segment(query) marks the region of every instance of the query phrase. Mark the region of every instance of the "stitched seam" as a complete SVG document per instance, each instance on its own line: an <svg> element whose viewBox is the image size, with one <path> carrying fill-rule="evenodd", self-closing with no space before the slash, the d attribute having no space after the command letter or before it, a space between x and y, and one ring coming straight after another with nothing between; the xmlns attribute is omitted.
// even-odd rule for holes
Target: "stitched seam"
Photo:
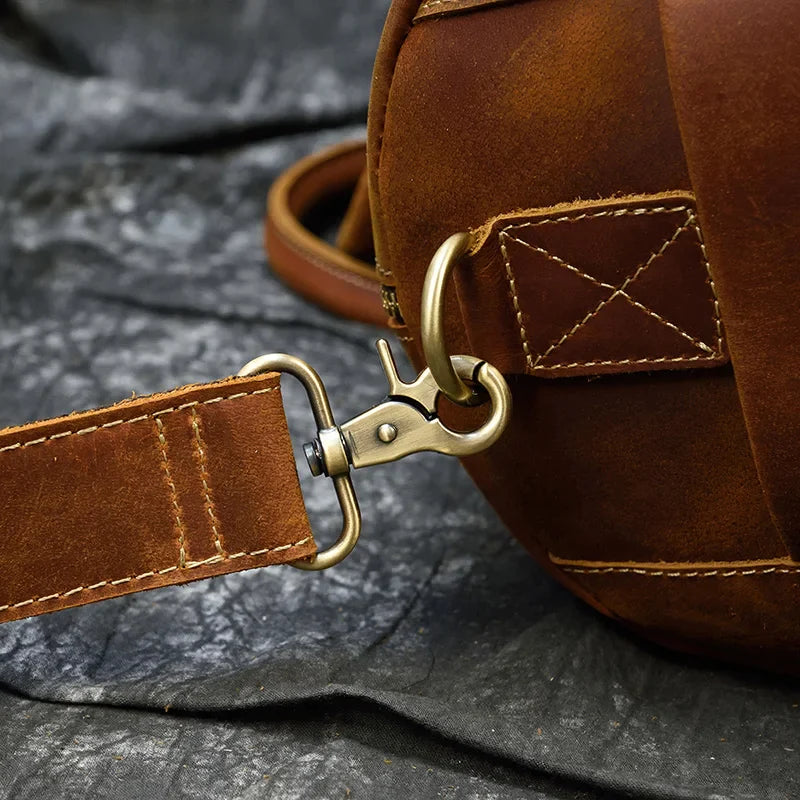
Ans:
<svg viewBox="0 0 800 800"><path fill-rule="evenodd" d="M672 209L664 207L658 207L650 209L633 209L627 208L610 211L587 213L571 217L567 216L516 225L512 224L500 231L500 244L505 264L507 276L513 300L513 304L527 367L532 371L535 366L531 353L518 296L515 279L506 243L508 236L516 241L521 241L510 234L511 230L528 227L536 227L549 224L608 216L622 216L629 214L658 213L688 211L686 205ZM586 362L583 366L592 366L602 363L607 364L622 363L626 362L605 361L607 362ZM541 367L541 369L558 369L558 365L551 367ZM557 264L562 262L559 258L553 257ZM545 356L538 356L537 365L540 360ZM576 363L568 366L582 366Z"/></svg>
<svg viewBox="0 0 800 800"><path fill-rule="evenodd" d="M179 569L176 565L165 568L146 572L140 574L117 579L109 579L87 586L79 586L69 590L56 593L11 604L0 606L0 613L12 609L20 608L35 603L44 602L67 597L83 592L93 591L108 586L116 586L135 581L143 580L157 576L170 573ZM219 555L197 562L187 562L184 569L192 569L245 557L257 557L270 553L283 551L298 547L312 541L312 537L308 536L300 541L272 548L268 548L252 551L245 551L228 555Z"/></svg>
<svg viewBox="0 0 800 800"><path fill-rule="evenodd" d="M717 349L721 354L723 346L723 337L720 308L715 283L712 275L702 231L693 212L688 211L694 222L693 226L698 240L704 264L708 274L708 282L712 291L714 312L714 316L717 338Z"/></svg>
<svg viewBox="0 0 800 800"><path fill-rule="evenodd" d="M505 264L507 278L511 292L513 305L526 364L530 370L534 366L526 330L524 325L522 312L517 291L516 282L506 244L506 240L509 235L504 229L500 234L500 245Z"/></svg>
<svg viewBox="0 0 800 800"><path fill-rule="evenodd" d="M167 450L167 443L164 433L163 422L159 417L154 419L158 444L163 462L163 469L169 493L178 535L179 559L179 567L184 568L186 564L186 530L181 517L181 510L178 501L177 490L171 474Z"/></svg>
<svg viewBox="0 0 800 800"><path fill-rule="evenodd" d="M121 425L134 423L156 418L200 405L205 405L252 396L264 394L279 390L278 386L247 392L242 392L227 396L223 396L201 401L196 401L161 410L129 419L120 419L99 425L77 430L71 430L62 432L26 442L20 442L0 448L0 453L42 444L50 441L77 435L88 435L103 429L111 428Z"/></svg>
<svg viewBox="0 0 800 800"><path fill-rule="evenodd" d="M659 314L631 297L624 290L616 293L635 307L652 317L665 326L671 329L700 349L712 356L714 355L714 350L702 340L698 339L668 320L659 315Z"/></svg>
<svg viewBox="0 0 800 800"><path fill-rule="evenodd" d="M224 554L222 540L219 531L219 521L215 509L209 484L210 478L204 444L201 434L199 420L196 409L192 407L191 412L196 448L198 454L201 479L204 492L205 508L210 520L215 548L218 554Z"/></svg>
<svg viewBox="0 0 800 800"><path fill-rule="evenodd" d="M508 233L506 228L503 232L506 237L511 239L517 243L545 256L549 260L579 275L599 287L615 291L618 287L601 281L583 271L556 255L551 253L544 248L531 244Z"/></svg>
<svg viewBox="0 0 800 800"><path fill-rule="evenodd" d="M665 326L669 328L694 345L709 354L714 354L714 350L704 342L663 317L653 310L633 298L623 290L597 279L543 248L524 241L514 236L509 236L513 241L544 256L548 259L586 279L598 287L611 290L635 307L652 317Z"/></svg>
<svg viewBox="0 0 800 800"><path fill-rule="evenodd" d="M549 347L546 351L538 356L533 365L536 366L571 338L617 296L619 291L623 291L631 284L660 257L664 254L668 247L675 242L680 235L685 231L690 223L688 219L685 224L677 228L672 237L664 242L660 248L656 251L630 275L621 284L609 297L599 303L595 309L591 311L556 342Z"/></svg>
<svg viewBox="0 0 800 800"><path fill-rule="evenodd" d="M583 220L609 216L614 217L652 215L656 214L684 212L691 213L691 207L684 205L671 207L661 206L649 208L637 208L627 207L597 212L588 212L574 216L566 215L555 218L549 218L533 222L513 223L506 227L503 231L509 231L517 228L534 227L567 222L575 222Z"/></svg>
<svg viewBox="0 0 800 800"><path fill-rule="evenodd" d="M721 358L721 354L717 353L712 356L689 356L667 357L631 359L609 360L602 360L579 362L564 363L548 366L539 365L533 368L536 371L555 370L585 367L620 365L654 364L671 363L684 363L704 361L712 362Z"/></svg>
<svg viewBox="0 0 800 800"><path fill-rule="evenodd" d="M749 561L707 563L687 562L657 564L638 562L625 562L621 563L589 561L577 559L564 559L550 552L547 556L553 565L566 572L590 574L628 573L649 576L684 577L725 577L779 574L794 574L800 572L800 565L788 559L768 559Z"/></svg>
<svg viewBox="0 0 800 800"><path fill-rule="evenodd" d="M692 208L684 205L672 207L661 206L650 208L624 208L510 225L500 231L500 244L504 259L526 363L530 370L553 370L580 367L669 363L685 363L699 361L715 361L722 356L723 340L719 305L701 232ZM687 216L686 222L656 251L606 299L546 351L533 360L524 324L514 275L505 240L509 238L536 251L604 288L615 288L601 282L547 251L523 241L512 235L511 230L608 216L613 217L634 216L686 212ZM689 227L693 227L697 236L714 299L714 318L717 335L717 352L713 351L708 345L692 336L629 296L624 290L633 282L679 238ZM621 296L638 308L674 330L711 355L635 359L601 360L544 366L539 363L564 343L616 296Z"/></svg>
<svg viewBox="0 0 800 800"><path fill-rule="evenodd" d="M652 577L686 578L705 577L728 577L777 574L800 574L800 567L781 567L738 569L717 569L686 571L671 571L626 567L586 568L558 566L562 571L571 573L584 574L628 573Z"/></svg>
<svg viewBox="0 0 800 800"><path fill-rule="evenodd" d="M383 266L376 258L375 264L375 268L378 275L382 280L382 282L387 283L393 282L394 278L392 270Z"/></svg>

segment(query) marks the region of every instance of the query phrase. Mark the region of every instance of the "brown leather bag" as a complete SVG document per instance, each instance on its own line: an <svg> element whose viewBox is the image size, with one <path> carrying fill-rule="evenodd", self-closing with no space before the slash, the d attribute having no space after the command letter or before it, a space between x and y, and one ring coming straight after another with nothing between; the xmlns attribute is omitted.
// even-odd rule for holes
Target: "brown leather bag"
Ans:
<svg viewBox="0 0 800 800"><path fill-rule="evenodd" d="M277 183L271 195L268 244L274 265L294 287L338 312L379 321L378 283L392 324L418 368L425 364L420 313L423 283L432 253L454 232L471 231L471 247L455 269L446 307L447 351L473 353L499 367L511 382L515 409L509 430L499 444L464 464L514 534L551 574L596 608L661 644L789 671L800 671L800 256L800 97L798 93L800 6L781 0L762 3L704 0L426 0L394 0L378 55L373 81L366 160L359 145L346 145L304 161ZM331 187L338 189L359 182L335 249L319 242L295 222ZM369 258L374 236L377 271L356 260Z"/></svg>
<svg viewBox="0 0 800 800"><path fill-rule="evenodd" d="M418 367L443 354L412 386L397 382L385 347L381 355L392 384L391 399L347 424L335 427L320 384L307 366L282 356L255 360L240 377L0 432L0 481L3 487L0 622L136 591L273 563L319 568L332 563L354 545L359 525L348 469L427 447L457 454L470 451L458 430L484 430L479 446L498 443L465 459L465 466L508 526L549 572L593 606L662 644L800 673L800 458L800 409L794 401L800 379L800 222L798 42L800 7L781 1L645 0L394 0L377 57L367 145L347 144L297 165L274 185L269 202L268 243L273 263L292 285L336 311L377 323L386 319ZM274 368L300 375L315 405L320 438L307 449L311 465L332 475L346 515L341 541L317 555L299 489ZM305 230L299 220L325 196L351 185L356 190L335 248ZM439 402L451 353L477 355L457 359L457 385L471 377L490 392L492 412ZM481 358L504 373L514 395L511 419L502 379ZM446 287L443 319L430 312Z"/></svg>

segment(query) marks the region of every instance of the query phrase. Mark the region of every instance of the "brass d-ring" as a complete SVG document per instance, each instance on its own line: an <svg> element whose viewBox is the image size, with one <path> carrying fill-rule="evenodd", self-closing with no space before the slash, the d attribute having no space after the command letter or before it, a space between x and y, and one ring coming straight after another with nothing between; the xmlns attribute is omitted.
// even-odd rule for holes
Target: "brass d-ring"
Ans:
<svg viewBox="0 0 800 800"><path fill-rule="evenodd" d="M267 372L289 373L299 380L306 391L318 430L335 429L335 421L324 385L316 371L301 359L287 354L276 353L262 356L252 360L239 371L238 376L250 376ZM308 571L324 570L340 562L352 551L358 540L361 529L361 514L348 468L343 473L332 477L334 487L341 509L343 520L339 537L334 545L310 558L291 562L291 566Z"/></svg>
<svg viewBox="0 0 800 800"><path fill-rule="evenodd" d="M476 394L458 375L448 352L444 333L445 295L448 281L454 267L469 249L472 239L468 233L458 233L449 237L438 249L431 260L424 282L421 301L421 340L423 352L430 372L443 394L456 403L463 405L470 405L476 402Z"/></svg>

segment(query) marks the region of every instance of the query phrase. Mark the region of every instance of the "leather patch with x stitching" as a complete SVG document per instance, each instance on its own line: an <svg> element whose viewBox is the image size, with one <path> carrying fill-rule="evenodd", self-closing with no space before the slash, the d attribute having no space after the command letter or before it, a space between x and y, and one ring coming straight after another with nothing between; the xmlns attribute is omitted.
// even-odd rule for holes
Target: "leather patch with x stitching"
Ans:
<svg viewBox="0 0 800 800"><path fill-rule="evenodd" d="M554 214L506 220L498 232L507 285L526 373L552 377L575 375L713 366L728 361L720 312L694 206L685 197L655 204L644 198L633 204L587 204Z"/></svg>

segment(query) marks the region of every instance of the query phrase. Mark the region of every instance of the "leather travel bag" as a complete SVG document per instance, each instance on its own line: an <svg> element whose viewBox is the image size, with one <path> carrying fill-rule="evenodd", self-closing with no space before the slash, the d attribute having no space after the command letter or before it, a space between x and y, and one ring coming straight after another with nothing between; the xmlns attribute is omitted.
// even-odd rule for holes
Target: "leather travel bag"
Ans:
<svg viewBox="0 0 800 800"><path fill-rule="evenodd" d="M267 244L274 267L294 288L338 313L389 326L421 373L413 383L400 381L387 343L378 344L389 387L387 401L337 426L317 374L300 360L279 354L254 359L239 376L0 432L3 546L0 550L0 622L138 591L280 562L312 570L332 566L353 548L361 525L349 471L427 449L459 457L507 526L548 572L595 608L660 644L788 672L800 672L800 408L795 400L800 384L800 92L800 7L778 0L757 4L740 0L393 0L376 62L366 144L348 143L302 161L275 182L268 205ZM304 508L280 397L280 372L291 372L306 385L319 434L304 447L312 471L332 477L344 512L340 541L318 552ZM353 192L335 247L302 226L313 210L345 190Z"/></svg>
<svg viewBox="0 0 800 800"><path fill-rule="evenodd" d="M387 316L417 368L426 364L421 306L430 257L454 232L469 232L471 241L449 278L444 334L448 352L476 354L501 370L512 388L514 408L509 429L497 445L465 460L466 468L512 532L550 573L594 607L663 645L800 673L800 243L800 6L780 0L754 4L745 0L394 0L376 59L366 151L348 144L309 159L286 174L271 193L268 245L273 263L291 285L335 311L378 323ZM326 193L356 185L335 249L304 232L296 221Z"/></svg>

